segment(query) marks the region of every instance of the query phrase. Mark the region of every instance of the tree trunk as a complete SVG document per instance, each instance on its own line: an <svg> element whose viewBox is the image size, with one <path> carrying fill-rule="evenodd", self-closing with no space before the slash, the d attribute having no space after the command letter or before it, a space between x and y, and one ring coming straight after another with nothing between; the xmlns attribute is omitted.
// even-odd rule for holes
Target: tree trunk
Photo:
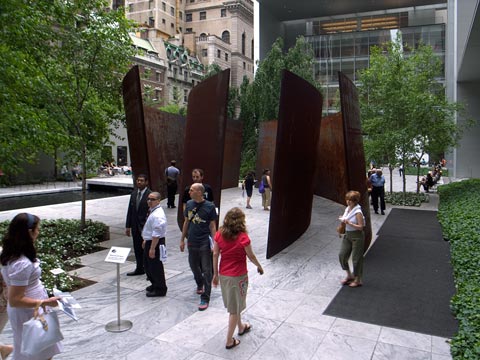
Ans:
<svg viewBox="0 0 480 360"><path fill-rule="evenodd" d="M86 147L84 144L82 147L81 159L82 167L82 184L81 211L81 222L80 226L82 231L85 227L86 221L86 177L87 173L86 158Z"/></svg>

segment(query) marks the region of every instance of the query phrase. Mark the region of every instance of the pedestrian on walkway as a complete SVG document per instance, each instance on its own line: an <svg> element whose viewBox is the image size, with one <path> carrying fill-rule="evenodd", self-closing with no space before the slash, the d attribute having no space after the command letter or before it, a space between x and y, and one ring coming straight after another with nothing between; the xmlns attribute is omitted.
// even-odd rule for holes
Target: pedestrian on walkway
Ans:
<svg viewBox="0 0 480 360"><path fill-rule="evenodd" d="M348 285L351 287L358 287L363 285L363 260L365 236L364 233L365 219L360 206L359 203L361 197L359 191L350 191L345 195L347 206L343 215L338 219L345 224L345 235L343 236L341 248L339 255L339 259L342 269L346 271L347 277L340 282L344 285ZM352 256L353 270L353 274L350 270L348 259Z"/></svg>
<svg viewBox="0 0 480 360"><path fill-rule="evenodd" d="M256 266L259 274L264 272L253 251L250 239L247 234L245 219L245 215L241 209L235 207L228 211L224 219L223 225L216 234L214 240L214 246L213 265L214 273L212 282L215 287L220 282L224 305L229 313L229 317L226 341L226 349L231 349L240 344L240 340L233 337L235 328L238 328L238 335L241 336L247 333L251 330L251 326L248 322L242 323L241 317L241 313L246 307L246 298L248 286L248 274L246 257ZM219 256L220 258L220 268L219 265Z"/></svg>
<svg viewBox="0 0 480 360"><path fill-rule="evenodd" d="M247 194L246 207L248 209L252 209L252 208L250 203L253 192L253 188L256 180L255 179L255 174L253 171L249 171L246 176L243 183L245 189Z"/></svg>
<svg viewBox="0 0 480 360"><path fill-rule="evenodd" d="M148 194L147 201L149 205L149 209L147 219L142 231L143 242L142 246L144 250L144 265L148 280L152 283L146 289L146 297L166 296L167 290L163 262L166 258L166 240L165 240L167 224L167 220L164 211L160 205L161 195L157 192L152 192Z"/></svg>
<svg viewBox="0 0 480 360"><path fill-rule="evenodd" d="M132 193L130 197L129 206L127 211L125 235L128 236L132 236L134 252L136 261L136 268L134 271L127 273L127 276L136 276L145 274L143 259L143 246L142 231L146 221L149 207L147 201L148 195L152 192L148 187L148 180L146 175L140 173L136 180L136 188Z"/></svg>
<svg viewBox="0 0 480 360"><path fill-rule="evenodd" d="M378 201L380 198L380 203L381 215L385 215L386 206L385 201L385 191L384 189L385 179L381 170L377 168L376 172L371 175L370 180L372 187L372 192L371 192L373 207L376 214L378 214L378 210L379 206Z"/></svg>
<svg viewBox="0 0 480 360"><path fill-rule="evenodd" d="M167 180L167 208L176 208L175 203L175 196L177 192L178 186L177 181L180 174L180 170L176 166L176 161L172 160L169 167L165 169L165 173Z"/></svg>
<svg viewBox="0 0 480 360"><path fill-rule="evenodd" d="M200 311L206 310L209 306L211 290L211 285L213 273L212 264L212 244L216 231L216 220L217 216L214 203L204 199L205 187L200 183L195 183L190 186L190 195L191 199L185 205L184 217L185 216L180 243L180 251L183 252L185 248L185 240L187 237L188 243L188 252L189 264L193 274L197 286L196 291L200 296L200 303L198 307Z"/></svg>
<svg viewBox="0 0 480 360"><path fill-rule="evenodd" d="M261 180L263 184L265 190L262 194L262 204L263 208L267 211L271 209L269 208L271 200L272 182L271 184L270 170L268 169L264 169L263 174Z"/></svg>

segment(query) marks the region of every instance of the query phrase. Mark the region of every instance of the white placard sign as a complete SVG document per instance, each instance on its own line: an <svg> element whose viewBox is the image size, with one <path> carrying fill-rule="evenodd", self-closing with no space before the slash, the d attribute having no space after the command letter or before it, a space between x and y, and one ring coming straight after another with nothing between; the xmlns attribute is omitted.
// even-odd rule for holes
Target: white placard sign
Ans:
<svg viewBox="0 0 480 360"><path fill-rule="evenodd" d="M118 247L112 246L105 260L107 262L120 263L124 264L131 250L130 248Z"/></svg>

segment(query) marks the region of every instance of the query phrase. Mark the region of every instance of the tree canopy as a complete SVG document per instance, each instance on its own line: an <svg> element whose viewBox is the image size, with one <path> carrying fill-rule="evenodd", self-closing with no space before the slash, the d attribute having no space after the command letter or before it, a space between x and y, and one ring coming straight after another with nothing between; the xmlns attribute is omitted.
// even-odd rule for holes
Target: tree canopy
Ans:
<svg viewBox="0 0 480 360"><path fill-rule="evenodd" d="M423 155L427 154L439 156L457 144L462 134L462 129L455 121L456 112L463 108L460 104L450 102L446 96L445 89L438 79L442 73L442 63L431 47L421 44L416 49L410 49L401 43L401 35L398 35L396 40L387 43L380 47L371 47L370 66L359 73L359 88L362 123L362 128L365 134L364 140L366 157L379 163L392 164L400 163L407 165L413 162L419 164Z"/></svg>
<svg viewBox="0 0 480 360"><path fill-rule="evenodd" d="M109 9L107 0L39 0L32 2L14 0L2 3L0 24L4 37L1 45L0 58L5 75L0 80L2 91L0 99L0 114L2 121L1 144L9 144L2 148L0 167L12 173L18 171L20 162L26 159L34 159L39 150L51 155L53 150L59 150L69 158L82 164L84 191L88 159L98 156L107 142L112 129L122 120L121 81L128 68L134 51L128 33L131 27L122 10L117 11ZM82 205L82 219L86 216ZM15 156L19 151L22 156Z"/></svg>

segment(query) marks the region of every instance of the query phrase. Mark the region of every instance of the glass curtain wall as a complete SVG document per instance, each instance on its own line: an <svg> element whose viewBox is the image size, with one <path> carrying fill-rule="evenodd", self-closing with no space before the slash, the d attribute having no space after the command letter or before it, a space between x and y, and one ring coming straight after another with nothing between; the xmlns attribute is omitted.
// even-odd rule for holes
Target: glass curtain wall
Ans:
<svg viewBox="0 0 480 360"><path fill-rule="evenodd" d="M314 71L316 79L323 85L324 95L324 114L340 112L338 82L338 71L342 71L353 81L357 84L358 76L358 71L367 68L369 64L370 48L395 39L395 31L386 29L382 30L360 31L309 36L305 37L312 47L316 58ZM434 51L441 59L445 65L445 24L440 24L400 28L403 43L409 45L403 49L408 56L409 49L416 47L422 42L433 47ZM445 82L444 74L438 81Z"/></svg>

